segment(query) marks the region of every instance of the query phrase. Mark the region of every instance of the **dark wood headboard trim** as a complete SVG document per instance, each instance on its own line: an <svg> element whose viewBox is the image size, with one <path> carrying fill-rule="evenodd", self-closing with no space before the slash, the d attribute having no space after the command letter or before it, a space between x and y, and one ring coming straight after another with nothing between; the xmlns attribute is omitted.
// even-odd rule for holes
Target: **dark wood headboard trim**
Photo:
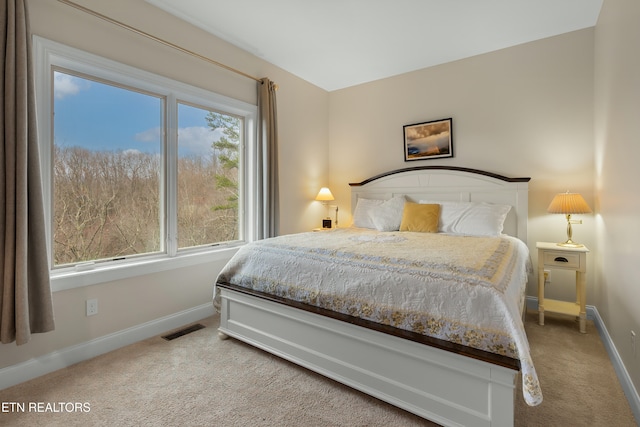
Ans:
<svg viewBox="0 0 640 427"><path fill-rule="evenodd" d="M531 178L529 177L511 178L490 172L469 168L450 166L418 166L416 167L412 167L399 169L383 173L367 179L358 183L349 183L349 186L355 187L364 185L381 178L400 173L423 170L446 170L459 171L481 175L482 175L508 182L529 182Z"/></svg>

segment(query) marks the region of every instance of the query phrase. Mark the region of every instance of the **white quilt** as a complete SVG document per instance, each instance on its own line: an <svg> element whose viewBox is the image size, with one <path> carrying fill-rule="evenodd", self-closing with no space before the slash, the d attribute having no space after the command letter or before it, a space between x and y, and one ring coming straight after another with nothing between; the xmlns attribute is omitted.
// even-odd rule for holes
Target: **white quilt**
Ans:
<svg viewBox="0 0 640 427"><path fill-rule="evenodd" d="M347 228L329 231L294 234L254 242L241 247L220 274L216 282L229 283L422 334L521 360L524 399L531 406L541 403L543 397L531 358L520 310L522 306L530 261L528 249L521 240L510 237L479 237L450 235L439 233L384 232L355 228ZM219 304L219 295L215 294L214 304Z"/></svg>

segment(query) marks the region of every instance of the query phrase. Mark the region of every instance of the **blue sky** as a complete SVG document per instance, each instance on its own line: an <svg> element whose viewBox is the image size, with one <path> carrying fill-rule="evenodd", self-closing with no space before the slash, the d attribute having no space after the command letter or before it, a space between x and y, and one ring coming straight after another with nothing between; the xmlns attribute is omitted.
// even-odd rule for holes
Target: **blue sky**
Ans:
<svg viewBox="0 0 640 427"><path fill-rule="evenodd" d="M161 148L160 144L161 110L162 103L160 98L56 72L54 84L55 98L54 110L55 116L54 121L55 143L62 146L78 146L97 151L135 150L148 153L159 153ZM207 111L179 103L179 152L181 156L192 155L203 155L211 152L211 144L218 136L207 127L205 119Z"/></svg>

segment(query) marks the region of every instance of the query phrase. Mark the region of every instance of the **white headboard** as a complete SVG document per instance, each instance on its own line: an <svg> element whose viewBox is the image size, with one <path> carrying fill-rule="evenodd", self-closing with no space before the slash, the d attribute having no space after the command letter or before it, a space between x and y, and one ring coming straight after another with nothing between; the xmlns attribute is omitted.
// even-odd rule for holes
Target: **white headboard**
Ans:
<svg viewBox="0 0 640 427"><path fill-rule="evenodd" d="M350 183L351 189L351 208L353 212L357 203L358 198L381 199L389 199L395 196L404 195L411 201L417 202L422 199L445 201L463 201L482 202L511 205L512 209L505 220L504 233L519 238L527 244L528 199L528 183L531 178L510 178L484 171L459 167L435 166L424 166L395 170L375 176L358 183Z"/></svg>

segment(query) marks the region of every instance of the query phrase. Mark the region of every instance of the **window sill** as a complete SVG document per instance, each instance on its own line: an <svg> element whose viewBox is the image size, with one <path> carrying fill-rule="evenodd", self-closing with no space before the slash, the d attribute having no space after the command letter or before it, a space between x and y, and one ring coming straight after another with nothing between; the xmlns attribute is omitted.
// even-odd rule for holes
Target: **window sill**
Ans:
<svg viewBox="0 0 640 427"><path fill-rule="evenodd" d="M150 274L174 269L220 261L226 261L230 259L241 245L232 245L222 248L217 248L210 250L179 254L175 257L162 256L119 264L105 264L86 271L65 270L57 271L52 271L50 276L52 292L56 292L66 290Z"/></svg>

